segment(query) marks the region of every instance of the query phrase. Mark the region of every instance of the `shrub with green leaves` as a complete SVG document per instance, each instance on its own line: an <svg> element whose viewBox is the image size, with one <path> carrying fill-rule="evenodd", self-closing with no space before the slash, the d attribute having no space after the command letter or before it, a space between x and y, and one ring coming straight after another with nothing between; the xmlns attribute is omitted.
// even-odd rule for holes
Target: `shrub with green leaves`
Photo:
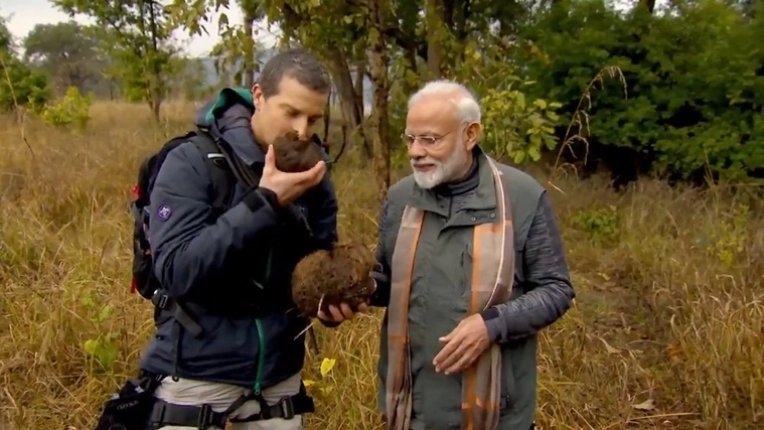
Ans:
<svg viewBox="0 0 764 430"><path fill-rule="evenodd" d="M527 95L560 100L564 107L559 113L565 120L572 115L588 82L604 67L617 66L622 70L626 81L625 95L620 82L607 82L592 92L589 113L591 146L624 149L628 151L603 151L606 157L623 157L625 152L647 160L645 166L654 173L676 179L698 179L708 173L728 180L739 180L749 175L761 176L764 171L764 66L764 49L760 41L764 38L764 14L747 14L729 3L703 0L671 5L666 12L637 6L627 11L619 11L606 5L605 0L562 0L536 14L521 30L522 43L532 47L518 60L523 65L524 75L539 81ZM564 131L567 124L559 122L558 132ZM624 160L612 160L622 165Z"/></svg>
<svg viewBox="0 0 764 430"><path fill-rule="evenodd" d="M80 129L85 129L90 118L89 109L92 103L92 94L83 96L76 87L72 86L67 89L65 96L53 104L46 106L42 114L43 119L50 124L59 127L63 127L74 126Z"/></svg>

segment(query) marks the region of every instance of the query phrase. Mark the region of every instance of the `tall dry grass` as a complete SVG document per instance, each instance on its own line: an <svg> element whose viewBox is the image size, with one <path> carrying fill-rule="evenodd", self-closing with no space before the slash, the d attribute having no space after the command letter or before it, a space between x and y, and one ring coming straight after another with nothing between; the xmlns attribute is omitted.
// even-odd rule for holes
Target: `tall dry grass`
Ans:
<svg viewBox="0 0 764 430"><path fill-rule="evenodd" d="M672 189L659 182L643 181L627 193L615 194L597 179L583 182L561 178L554 182L565 194L553 191L578 297L568 315L540 335L538 419L541 428L574 429L674 428L753 429L764 425L764 222L760 214L762 205L747 191ZM145 106L99 103L92 108L93 119L87 132L58 131L30 119L23 127L35 156L27 149L11 116L0 118L0 284L0 429L91 429L102 401L132 372L153 327L148 303L129 293L130 245L129 191L139 159L169 136L188 129L189 106L169 106L168 120L155 127ZM377 337L380 314L375 311L333 330L317 327L320 354L309 356L305 371L318 407L307 428L344 429L371 429L380 427L375 406ZM335 173L340 201L340 234L375 243L376 191L364 183L371 176L347 155ZM323 358L335 359L335 367L323 377L319 368Z"/></svg>

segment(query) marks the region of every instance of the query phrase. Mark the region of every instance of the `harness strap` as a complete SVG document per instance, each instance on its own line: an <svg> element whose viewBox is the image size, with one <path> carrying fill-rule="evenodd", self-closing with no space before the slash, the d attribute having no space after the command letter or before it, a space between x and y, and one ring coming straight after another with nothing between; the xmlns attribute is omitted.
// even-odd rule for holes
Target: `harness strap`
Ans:
<svg viewBox="0 0 764 430"><path fill-rule="evenodd" d="M159 428L165 426L195 427L200 430L204 430L213 427L224 429L226 425L227 418L226 414L213 411L209 405L205 404L200 407L171 404L158 399L154 405L151 417L152 428Z"/></svg>
<svg viewBox="0 0 764 430"><path fill-rule="evenodd" d="M152 297L151 300L157 309L164 310L173 310L173 315L179 323L195 337L200 337L204 332L203 328L195 321L195 319L186 308L193 306L185 305L182 306L165 293L158 289Z"/></svg>
<svg viewBox="0 0 764 430"><path fill-rule="evenodd" d="M235 423L274 419L275 418L291 419L296 415L315 412L315 406L313 400L305 391L304 386L301 386L300 392L292 396L287 396L283 397L276 403L269 406L262 396L257 396L253 397L260 403L260 412L243 418L232 418L228 421Z"/></svg>
<svg viewBox="0 0 764 430"><path fill-rule="evenodd" d="M155 310L170 311L178 323L185 329L195 337L200 338L205 333L202 327L197 321L198 317L208 314L212 314L223 315L222 310L211 309L193 302L187 302L179 303L175 300L164 290L158 288L152 296L151 301L155 306ZM246 309L242 307L237 308L233 307L225 314L226 317L234 319L239 318L250 318L259 316L276 308L273 306L267 307L259 305L253 305Z"/></svg>
<svg viewBox="0 0 764 430"><path fill-rule="evenodd" d="M241 396L223 412L214 412L208 404L200 406L188 406L171 404L158 399L154 405L151 417L151 424L156 428L168 425L189 427L194 427L200 430L205 430L212 426L224 429L227 422L238 423L265 420L276 418L290 419L297 415L315 412L314 400L306 394L304 387L296 395L284 397L273 405L268 405L261 396ZM261 406L261 412L242 418L228 418L232 413L247 401L252 399L257 400Z"/></svg>

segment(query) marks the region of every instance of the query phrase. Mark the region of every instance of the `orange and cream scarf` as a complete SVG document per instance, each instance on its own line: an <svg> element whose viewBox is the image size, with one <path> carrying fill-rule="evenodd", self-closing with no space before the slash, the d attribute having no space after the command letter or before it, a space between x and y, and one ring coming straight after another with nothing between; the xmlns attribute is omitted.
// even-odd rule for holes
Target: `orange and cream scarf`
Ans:
<svg viewBox="0 0 764 430"><path fill-rule="evenodd" d="M386 414L387 428L393 430L409 430L412 404L412 393L408 323L409 298L416 251L424 219L424 211L407 205L404 210L392 259L391 295L388 310L388 323L387 344L388 362L386 388ZM504 188L500 172L491 157L486 157L492 173L498 212L493 222L477 225L473 229L473 258L469 315L480 312L490 306L507 301L510 296L513 283L515 267L512 213L508 194ZM499 418L501 357L499 345L493 344L463 373L462 392L462 430L491 430L497 427Z"/></svg>

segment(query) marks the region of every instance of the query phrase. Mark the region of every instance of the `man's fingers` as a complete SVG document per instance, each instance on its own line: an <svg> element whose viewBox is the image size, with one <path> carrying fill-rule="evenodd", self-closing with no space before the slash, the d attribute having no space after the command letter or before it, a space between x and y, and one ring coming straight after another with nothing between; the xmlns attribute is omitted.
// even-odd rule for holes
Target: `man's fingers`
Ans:
<svg viewBox="0 0 764 430"><path fill-rule="evenodd" d="M438 369L442 369L446 367L450 362L454 353L458 347L461 342L457 339L453 339L448 341L440 351L434 358L433 363Z"/></svg>
<svg viewBox="0 0 764 430"><path fill-rule="evenodd" d="M457 350L453 353L454 361L449 365L445 364L441 367L446 368L444 373L448 375L460 372L469 367L478 355L475 348L471 346L467 346L466 342L462 342Z"/></svg>
<svg viewBox="0 0 764 430"><path fill-rule="evenodd" d="M265 156L265 163L264 168L275 168L275 157L274 152L273 145L268 145L268 147Z"/></svg>
<svg viewBox="0 0 764 430"><path fill-rule="evenodd" d="M442 342L449 342L454 336L458 327L457 328L453 330L449 333L446 335L439 338L439 341Z"/></svg>
<svg viewBox="0 0 764 430"><path fill-rule="evenodd" d="M450 373L452 369L458 366L458 361L463 357L464 353L464 349L461 343L453 341L449 344L454 345L450 353L443 358L436 366L436 371L441 372Z"/></svg>
<svg viewBox="0 0 764 430"><path fill-rule="evenodd" d="M474 360L474 351L470 350L465 353L458 354L455 362L449 367L445 370L445 374L454 374L462 371L466 369Z"/></svg>
<svg viewBox="0 0 764 430"><path fill-rule="evenodd" d="M308 182L311 184L315 184L321 181L326 170L326 166L324 161L319 161L317 164L307 171L308 175Z"/></svg>
<svg viewBox="0 0 764 430"><path fill-rule="evenodd" d="M329 306L329 311L331 314L333 320L336 321L342 321L344 318L341 312L336 306L332 305Z"/></svg>
<svg viewBox="0 0 764 430"><path fill-rule="evenodd" d="M352 310L348 304L344 302L340 304L340 309L345 320L346 319L351 319L353 315L353 311Z"/></svg>

